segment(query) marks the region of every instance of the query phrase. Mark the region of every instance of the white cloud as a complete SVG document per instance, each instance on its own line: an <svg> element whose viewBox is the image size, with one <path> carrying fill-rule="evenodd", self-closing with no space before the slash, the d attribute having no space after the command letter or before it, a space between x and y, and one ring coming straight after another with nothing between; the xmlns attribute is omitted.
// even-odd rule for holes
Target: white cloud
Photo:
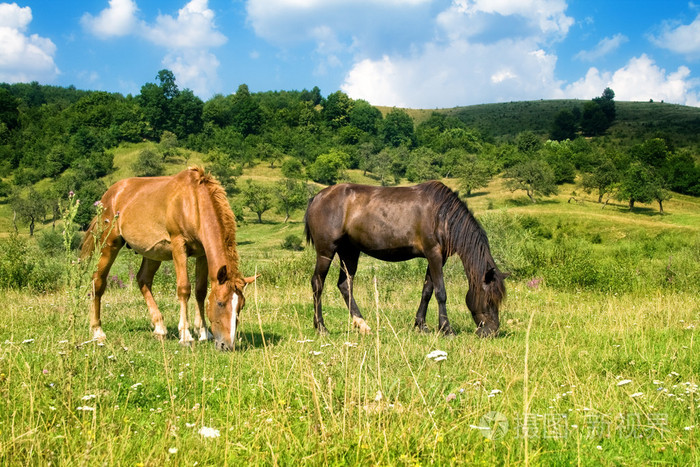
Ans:
<svg viewBox="0 0 700 467"><path fill-rule="evenodd" d="M95 17L86 12L82 17L81 23L86 29L96 36L104 39L112 37L118 37L127 35L131 33L137 25L136 14L138 10L136 3L132 0L109 0L109 7L103 10Z"/></svg>
<svg viewBox="0 0 700 467"><path fill-rule="evenodd" d="M595 48L589 51L581 51L574 56L574 58L584 61L592 62L601 58L618 49L623 44L630 40L623 34L617 34L612 37L602 39L596 46Z"/></svg>
<svg viewBox="0 0 700 467"><path fill-rule="evenodd" d="M135 14L139 10L134 0L109 0L109 7L105 9L95 18L86 12L81 21L86 29L98 37L103 39L116 36L133 35L140 37L167 50L161 64L174 72L179 87L192 89L197 95L207 97L215 91L220 82L217 72L220 62L210 49L224 44L227 40L226 36L219 31L215 23L215 12L208 7L208 0L190 0L185 6L178 10L177 16L160 14L153 23L137 20Z"/></svg>
<svg viewBox="0 0 700 467"><path fill-rule="evenodd" d="M694 106L700 105L700 97L694 89L698 83L693 81L690 77L690 70L684 66L679 67L675 72L668 73L643 53L640 57L633 58L623 67L614 72L602 72L595 68L590 68L585 77L566 87L563 91L566 97L588 99L600 95L603 89L609 87L614 90L617 100L630 101L646 101L650 99Z"/></svg>
<svg viewBox="0 0 700 467"><path fill-rule="evenodd" d="M652 42L660 47L665 48L675 53L681 54L693 58L700 58L700 14L690 25L680 25L673 27L668 24L665 25L661 34L657 37L651 37Z"/></svg>
<svg viewBox="0 0 700 467"><path fill-rule="evenodd" d="M32 19L31 8L27 7L20 8L16 3L1 3L0 8L0 82L51 81L58 75L59 71L53 60L57 48L50 39L41 37L36 34L27 35L26 31Z"/></svg>

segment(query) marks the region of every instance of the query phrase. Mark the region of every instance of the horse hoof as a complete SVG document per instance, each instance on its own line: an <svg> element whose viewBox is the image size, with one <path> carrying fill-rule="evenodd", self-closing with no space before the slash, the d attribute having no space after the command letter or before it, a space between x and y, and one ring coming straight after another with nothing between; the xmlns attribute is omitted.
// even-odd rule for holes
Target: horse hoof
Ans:
<svg viewBox="0 0 700 467"><path fill-rule="evenodd" d="M424 323L420 323L422 324L416 324L415 323L414 328L418 333L422 333L427 334L432 332L430 328Z"/></svg>
<svg viewBox="0 0 700 467"><path fill-rule="evenodd" d="M201 328L199 332L199 341L204 341L213 340L213 335L210 331L205 328Z"/></svg>
<svg viewBox="0 0 700 467"><path fill-rule="evenodd" d="M358 328L359 333L365 335L371 334L371 329L367 324L363 318L355 317L353 317L353 319L352 324L354 328Z"/></svg>
<svg viewBox="0 0 700 467"><path fill-rule="evenodd" d="M455 335L455 334L451 327L449 325L441 328L440 331L442 333L443 337L448 337L448 338L456 336Z"/></svg>
<svg viewBox="0 0 700 467"><path fill-rule="evenodd" d="M106 335L101 328L98 328L94 330L93 335L93 339L98 342L101 343L106 341Z"/></svg>
<svg viewBox="0 0 700 467"><path fill-rule="evenodd" d="M316 327L316 330L319 335L324 336L328 336L329 334L329 332L325 326L326 325L320 324L319 323Z"/></svg>

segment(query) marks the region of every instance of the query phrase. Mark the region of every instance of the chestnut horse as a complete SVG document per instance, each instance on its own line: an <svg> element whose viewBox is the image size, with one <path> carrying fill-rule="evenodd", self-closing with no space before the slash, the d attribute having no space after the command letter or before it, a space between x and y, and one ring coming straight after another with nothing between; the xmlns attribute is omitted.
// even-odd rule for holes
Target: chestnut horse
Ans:
<svg viewBox="0 0 700 467"><path fill-rule="evenodd" d="M101 245L100 257L93 278L93 298L90 321L93 338L101 341L107 338L101 327L100 311L101 299L107 284L107 275L120 249L125 245L144 257L137 276L137 282L147 304L155 334L161 338L167 334L161 314L151 292L153 278L162 261L173 260L177 284L177 295L180 305L179 335L181 344L188 345L194 340L189 330L187 304L192 290L187 272L187 256L196 256L196 276L195 293L197 308L194 325L200 341L215 338L217 350L230 350L234 348L235 334L244 300L243 292L246 285L256 278L243 278L239 270L239 259L236 247L236 223L224 190L218 182L200 168L190 168L172 176L135 178L124 179L111 186L101 199L103 211L100 217L93 220L83 240L81 256L86 257L93 253L96 244ZM206 312L210 321L212 334L207 331L204 313L208 278L213 282Z"/></svg>
<svg viewBox="0 0 700 467"><path fill-rule="evenodd" d="M335 185L322 190L309 201L305 217L306 240L314 244L317 256L315 270L311 279L314 301L314 324L319 333L328 333L323 321L321 300L324 282L335 253L341 261L338 285L355 325L363 333L371 332L353 299L352 282L357 269L360 251L384 261L403 261L418 257L427 257L428 265L420 303L415 320L415 327L422 331L429 331L425 321L429 301L434 291L439 307L439 330L445 334L453 334L445 309L446 295L443 277L443 267L448 257L455 253L460 256L469 282L466 303L477 326L477 334L481 337L493 335L499 330L499 306L505 295L504 278L508 275L499 271L491 254L486 234L467 207L454 192L440 182L433 181L410 187L381 187L350 184Z"/></svg>

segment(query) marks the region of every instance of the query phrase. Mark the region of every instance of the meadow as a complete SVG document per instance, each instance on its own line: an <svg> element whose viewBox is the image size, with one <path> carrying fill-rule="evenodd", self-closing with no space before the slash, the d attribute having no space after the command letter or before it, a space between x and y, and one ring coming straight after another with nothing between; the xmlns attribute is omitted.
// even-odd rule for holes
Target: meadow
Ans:
<svg viewBox="0 0 700 467"><path fill-rule="evenodd" d="M568 202L572 185L536 205L504 189L500 178L466 200L488 233L494 255L502 269L510 271L498 338L479 339L464 300L467 284L459 259L451 258L446 265L447 305L456 337L416 333L412 328L426 266L424 259L393 264L362 257L354 286L356 299L373 333L363 337L350 328L349 314L336 287L338 263L333 264L324 293L324 314L330 335L321 338L314 331L310 279L315 259L311 246L297 252L280 248L287 235L304 235L300 211L284 224L280 215L266 212L260 225L252 214L239 224L238 239L243 272L262 276L248 288L236 352L218 353L211 341L181 348L177 338L177 308L172 265L163 264L153 290L165 318L170 338L154 339L145 305L133 279L141 259L124 250L112 270L103 310L104 345L91 341L87 323L89 276L84 267L65 259L70 285L48 293L26 288L0 291L0 462L4 465L164 465L267 465L312 464L451 465L474 464L541 465L698 464L698 413L700 409L696 335L700 322L700 200L678 195L665 203L665 216L648 206L631 211L613 203L602 209L591 196ZM436 328L437 309L432 300L427 323ZM274 179L274 173L256 170L256 180Z"/></svg>

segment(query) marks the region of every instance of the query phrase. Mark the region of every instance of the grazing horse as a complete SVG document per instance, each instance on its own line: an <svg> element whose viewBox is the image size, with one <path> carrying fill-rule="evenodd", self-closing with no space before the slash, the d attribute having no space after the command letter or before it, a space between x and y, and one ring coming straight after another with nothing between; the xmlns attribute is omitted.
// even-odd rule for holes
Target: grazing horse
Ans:
<svg viewBox="0 0 700 467"><path fill-rule="evenodd" d="M196 276L195 293L197 308L194 325L200 341L215 338L217 350L233 350L240 313L245 301L243 293L245 286L256 278L243 278L239 270L239 259L236 247L236 222L227 200L225 191L218 182L200 168L190 168L172 176L123 179L111 186L101 199L103 210L101 215L93 220L83 240L80 256L84 258L93 253L96 244L102 247L93 280L93 299L90 317L90 324L94 339L103 341L106 337L101 327L100 313L101 299L106 287L108 272L123 245L144 257L137 276L137 282L147 304L155 334L161 338L167 334L162 315L155 302L151 290L154 275L163 261L173 260L177 284L177 295L180 305L179 335L181 344L188 345L194 340L190 333L187 315L187 303L191 293L191 287L187 272L187 256L196 256ZM212 334L207 330L204 312L208 278L213 282L206 312L210 321Z"/></svg>
<svg viewBox="0 0 700 467"><path fill-rule="evenodd" d="M410 187L381 187L350 184L342 184L329 187L316 194L309 202L305 217L306 240L314 244L317 256L315 270L311 279L314 301L314 324L319 333L327 333L322 314L322 293L325 279L334 255L338 254L341 262L338 286L349 309L354 325L363 333L371 332L353 298L352 284L361 251L383 261L403 261L418 257L427 257L428 265L420 303L415 320L415 327L424 332L429 330L425 322L428 303L434 291L439 306L439 330L446 335L453 334L445 309L446 295L443 277L443 267L448 257L455 253L460 256L469 282L466 303L477 326L477 333L481 338L493 335L499 330L499 306L505 295L504 279L508 275L499 271L491 255L487 235L467 207L454 192L440 182L432 181Z"/></svg>

